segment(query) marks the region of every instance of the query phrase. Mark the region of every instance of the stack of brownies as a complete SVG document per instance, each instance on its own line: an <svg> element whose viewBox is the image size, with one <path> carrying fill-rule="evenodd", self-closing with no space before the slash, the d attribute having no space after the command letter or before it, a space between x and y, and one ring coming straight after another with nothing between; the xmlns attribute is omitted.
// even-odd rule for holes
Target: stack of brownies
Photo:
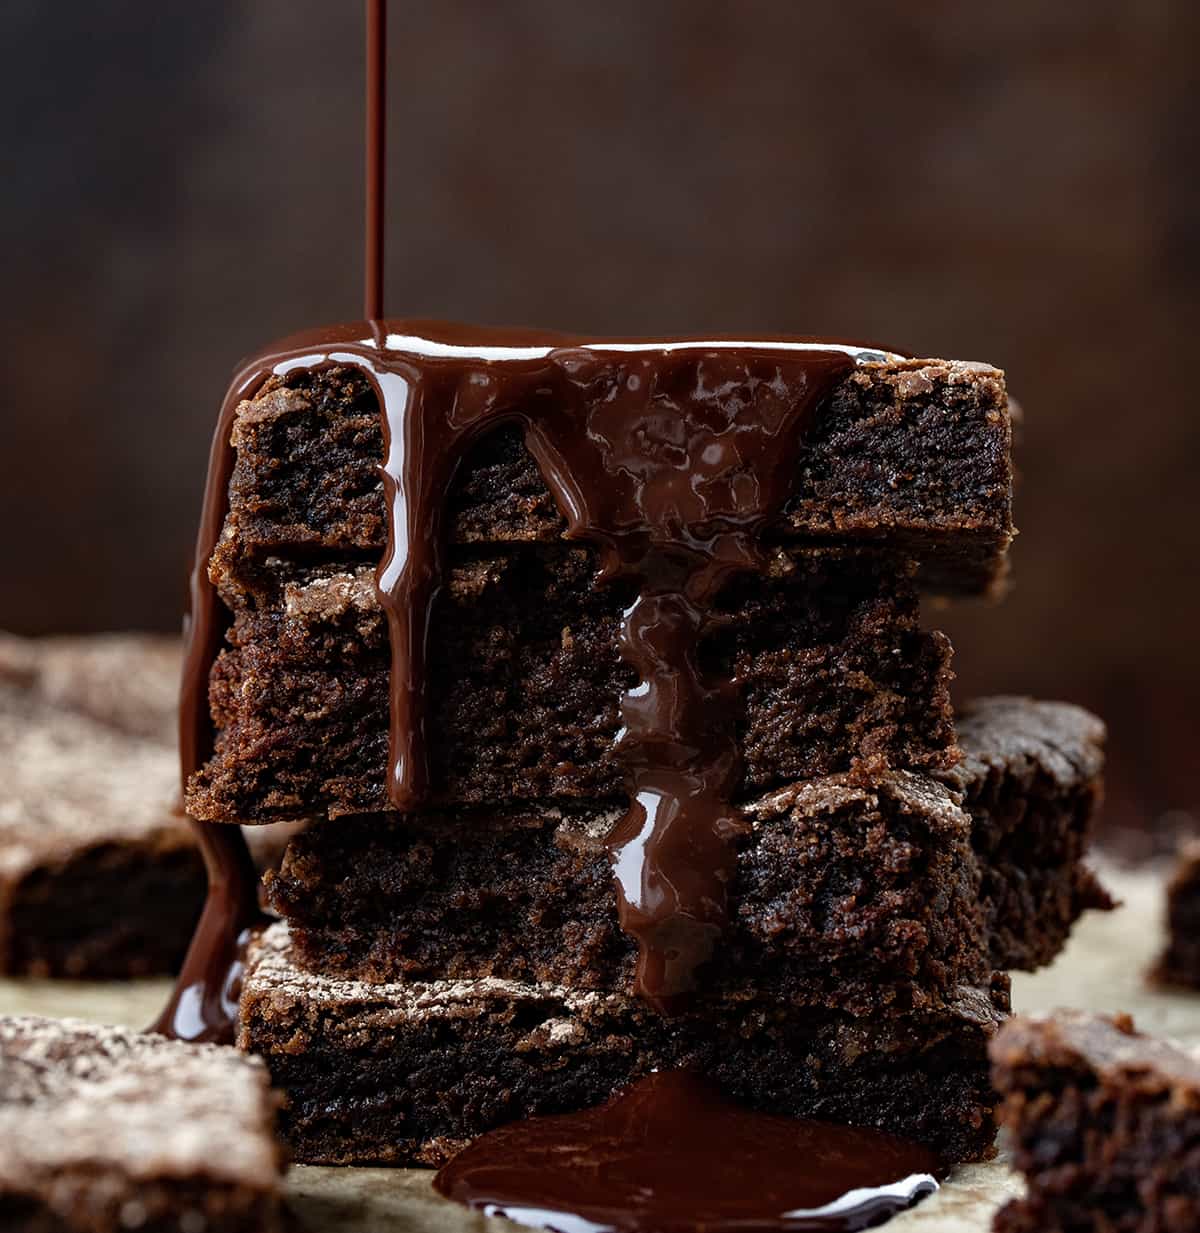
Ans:
<svg viewBox="0 0 1200 1233"><path fill-rule="evenodd" d="M1081 910L1107 902L1081 862L1101 769L1102 725L1076 707L993 698L953 714L949 640L920 626L919 593L981 595L1001 588L1011 535L1011 421L1002 373L986 365L889 357L844 375L807 427L791 500L764 573L731 580L700 652L704 672L735 682L741 778L736 804L750 825L738 845L726 927L689 1008L667 1016L632 993L637 944L620 928L606 838L626 809L625 778L613 752L621 695L637 682L617 643L631 591L622 581L599 585L593 550L563 538L564 521L517 431L503 427L476 443L447 495L450 544L431 630L427 738L435 792L428 808L402 815L388 805L390 637L374 580L389 526L379 471L385 451L376 392L356 367L332 365L274 376L236 411L228 511L209 574L230 614L229 635L210 677L216 751L187 787L188 813L213 824L309 821L267 887L281 918L250 944L238 1043L262 1055L287 1099L282 1129L300 1161L437 1163L479 1132L518 1117L588 1107L648 1070L695 1065L737 1099L766 1110L881 1127L936 1148L948 1162L987 1156L995 1132L986 1047L1008 1009L1007 968L1043 965L1057 953Z"/></svg>

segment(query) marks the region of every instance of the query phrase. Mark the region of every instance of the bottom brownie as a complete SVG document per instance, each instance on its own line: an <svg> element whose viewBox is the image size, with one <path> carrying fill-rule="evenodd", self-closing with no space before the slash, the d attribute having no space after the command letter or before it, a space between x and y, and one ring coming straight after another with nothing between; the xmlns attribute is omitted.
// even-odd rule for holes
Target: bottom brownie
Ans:
<svg viewBox="0 0 1200 1233"><path fill-rule="evenodd" d="M281 1197L282 1153L274 1137L275 1101L261 1066L226 1048L188 1045L122 1029L31 1017L0 1019L0 1228L17 1233L114 1233L135 1229L145 1233L271 1233L286 1227Z"/></svg>
<svg viewBox="0 0 1200 1233"><path fill-rule="evenodd" d="M987 1157L992 1151L994 1098L987 1071L987 1044L1008 1008L1007 982L998 977L988 989L961 987L949 1007L934 1014L860 1019L835 1011L798 1011L771 1004L736 1002L704 1014L664 1019L639 1001L623 995L509 981L494 978L380 985L309 974L295 962L286 924L270 925L250 946L242 995L239 1046L264 1056L276 1084L287 1096L280 1127L296 1158L309 1163L438 1164L483 1131L525 1116L571 1111L599 1103L632 1080L655 1069L695 1067L737 1100L766 1111L878 1127L933 1148L948 1163Z"/></svg>
<svg viewBox="0 0 1200 1233"><path fill-rule="evenodd" d="M996 1217L996 1233L1194 1233L1200 1226L1200 1063L1179 1048L1136 1032L1128 1016L1107 1017L1064 1011L1053 1017L1011 1020L991 1045L995 1085L1003 1099L1001 1117L1012 1144L1015 1165L1027 1176L1027 1196L1008 1204Z"/></svg>

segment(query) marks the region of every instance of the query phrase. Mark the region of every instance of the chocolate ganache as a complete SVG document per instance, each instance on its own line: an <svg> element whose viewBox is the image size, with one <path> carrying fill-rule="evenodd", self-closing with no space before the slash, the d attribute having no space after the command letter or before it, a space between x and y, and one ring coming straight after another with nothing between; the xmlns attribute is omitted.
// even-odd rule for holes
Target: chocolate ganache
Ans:
<svg viewBox="0 0 1200 1233"><path fill-rule="evenodd" d="M185 778L212 750L206 681L223 632L222 608L207 578L207 563L221 533L232 464L231 428L238 405L270 378L324 366L354 367L367 377L378 397L387 449L381 472L389 516L388 547L376 579L391 638L389 799L399 811L418 808L431 792L425 746L429 620L442 583L445 499L464 456L484 432L516 423L567 524L566 536L599 549L600 585L618 578L632 579L637 597L623 614L619 648L640 679L622 698L615 751L625 771L630 807L609 838L622 927L638 942L637 992L667 1013L683 1008L723 928L736 837L748 826L731 803L740 775L731 706L734 681L707 679L696 657L719 590L736 573L766 569L762 535L777 521L789 496L806 427L827 391L855 364L883 361L886 354L868 346L800 339L724 339L591 340L559 334L391 320L329 327L290 337L249 359L231 385L218 424L192 587L192 618L181 721ZM236 828L200 827L214 889L181 981L192 1005L217 1006L212 954L221 949L235 966L236 937L258 919L252 872Z"/></svg>
<svg viewBox="0 0 1200 1233"><path fill-rule="evenodd" d="M879 1131L769 1115L738 1108L696 1077L679 1071L650 1074L602 1106L582 1112L527 1120L502 1127L474 1141L440 1170L433 1184L440 1193L488 1214L565 1233L759 1233L862 1230L873 1227L937 1189L938 1162L931 1152Z"/></svg>

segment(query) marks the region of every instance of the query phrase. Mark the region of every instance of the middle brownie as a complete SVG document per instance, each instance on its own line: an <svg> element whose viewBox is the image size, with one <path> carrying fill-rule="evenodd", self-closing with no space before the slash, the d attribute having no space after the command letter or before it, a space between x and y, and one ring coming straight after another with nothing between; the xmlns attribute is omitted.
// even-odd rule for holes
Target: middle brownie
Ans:
<svg viewBox="0 0 1200 1233"><path fill-rule="evenodd" d="M527 544L486 549L455 548L432 626L430 744L436 803L489 804L528 801L620 801L622 771L610 752L619 727L619 697L637 682L617 651L619 618L633 596L623 585L597 585L595 556L580 546ZM699 650L705 669L737 681L743 800L790 782L844 773L945 769L957 759L948 689L950 646L943 634L921 630L912 567L876 550L778 549L768 574L731 583L721 600L716 625ZM191 782L187 803L191 816L210 821L262 822L386 811L390 644L369 564L300 564L271 560L256 572L254 589L222 590L234 616L227 644L211 675L211 704L217 735L215 756Z"/></svg>
<svg viewBox="0 0 1200 1233"><path fill-rule="evenodd" d="M367 817L320 823L292 842L280 873L267 878L273 905L291 921L295 957L312 971L374 981L496 977L588 989L625 989L632 976L636 947L618 926L611 868L603 843L620 809L507 807L389 818ZM958 985L986 983L990 968L969 819L949 790L925 776L891 771L866 784L840 776L785 788L745 807L754 829L741 843L730 898L730 923L703 985L719 998L768 999L793 1005L836 1008L850 1014L903 1013L940 1007Z"/></svg>

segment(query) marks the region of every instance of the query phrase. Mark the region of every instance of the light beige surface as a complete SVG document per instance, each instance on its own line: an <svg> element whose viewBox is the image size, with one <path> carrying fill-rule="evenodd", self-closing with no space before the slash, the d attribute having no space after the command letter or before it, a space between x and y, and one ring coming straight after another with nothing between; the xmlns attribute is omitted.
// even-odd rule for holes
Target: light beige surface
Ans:
<svg viewBox="0 0 1200 1233"><path fill-rule="evenodd" d="M1063 957L1047 972L1014 978L1014 1006L1019 1011L1047 1010L1062 1006L1132 1011L1141 1027L1200 1047L1200 994L1170 993L1146 987L1143 975L1161 943L1159 919L1162 903L1162 875L1105 869L1105 881L1125 904L1117 912L1085 918ZM438 1198L430 1191L430 1173L418 1170L342 1169L295 1166L288 1177L289 1198L304 1230L340 1233L481 1233L486 1227L504 1228L507 1222L485 1220ZM69 983L0 981L0 1013L39 1013L145 1026L159 1009L167 983L150 981L124 985L78 985ZM886 1226L897 1233L979 1233L989 1229L994 1209L1020 1190L1020 1183L1002 1160L958 1169L940 1192Z"/></svg>

